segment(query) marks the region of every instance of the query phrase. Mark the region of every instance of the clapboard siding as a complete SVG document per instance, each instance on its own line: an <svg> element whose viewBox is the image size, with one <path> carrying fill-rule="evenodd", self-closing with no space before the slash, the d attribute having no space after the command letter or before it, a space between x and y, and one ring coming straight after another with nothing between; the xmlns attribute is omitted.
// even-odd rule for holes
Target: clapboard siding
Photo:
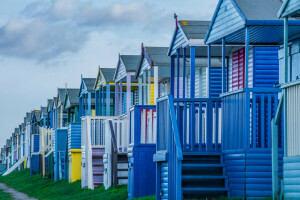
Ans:
<svg viewBox="0 0 300 200"><path fill-rule="evenodd" d="M210 82L211 84L209 89L210 91L210 96L213 97L219 97L222 91L222 68L220 67L211 67L211 71Z"/></svg>
<svg viewBox="0 0 300 200"><path fill-rule="evenodd" d="M228 34L233 32L244 25L244 22L242 18L239 13L233 5L231 0L223 0L221 3L214 22L208 38L208 43L211 41L222 38L223 33L228 33Z"/></svg>
<svg viewBox="0 0 300 200"><path fill-rule="evenodd" d="M201 72L200 87L200 97L202 98L206 98L207 96L207 72L208 68L206 67L201 67Z"/></svg>
<svg viewBox="0 0 300 200"><path fill-rule="evenodd" d="M175 36L175 38L172 46L171 55L177 54L176 53L176 49L178 49L180 47L184 47L188 46L188 42L186 37L183 32L180 26L179 25Z"/></svg>
<svg viewBox="0 0 300 200"><path fill-rule="evenodd" d="M284 198L287 199L300 199L300 156L295 156L291 157L284 157L283 161L284 161L283 167L284 187Z"/></svg>
<svg viewBox="0 0 300 200"><path fill-rule="evenodd" d="M126 77L126 68L121 58L120 59L120 63L117 71L116 78L115 82L119 82L122 78Z"/></svg>
<svg viewBox="0 0 300 200"><path fill-rule="evenodd" d="M70 123L68 129L68 150L70 154L71 149L81 149L81 123L77 122L78 123Z"/></svg>
<svg viewBox="0 0 300 200"><path fill-rule="evenodd" d="M255 47L253 52L254 56L254 87L272 87L279 82L279 70L278 51L278 47Z"/></svg>
<svg viewBox="0 0 300 200"><path fill-rule="evenodd" d="M229 186L231 189L231 197L248 198L253 198L272 197L272 156L271 149L250 149L248 150L244 150L224 151L224 164L226 165L226 169L228 177ZM283 153L282 148L279 152L279 169L278 167L279 174L278 179L282 178L283 164Z"/></svg>
<svg viewBox="0 0 300 200"><path fill-rule="evenodd" d="M201 90L201 83L200 85L201 77L200 68L196 68L195 73L195 98L200 98Z"/></svg>
<svg viewBox="0 0 300 200"><path fill-rule="evenodd" d="M141 69L139 75L140 77L144 72L145 71L149 71L147 70L151 69L151 67L146 58L144 58L143 61Z"/></svg>

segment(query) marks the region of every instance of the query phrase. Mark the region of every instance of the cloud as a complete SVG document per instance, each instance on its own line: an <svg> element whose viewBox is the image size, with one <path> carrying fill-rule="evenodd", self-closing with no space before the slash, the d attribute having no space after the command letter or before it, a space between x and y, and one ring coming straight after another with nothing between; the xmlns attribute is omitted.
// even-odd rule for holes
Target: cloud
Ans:
<svg viewBox="0 0 300 200"><path fill-rule="evenodd" d="M90 2L85 2L77 0L53 0L51 1L41 1L35 2L26 6L19 16L10 20L0 28L0 55L4 56L17 57L35 60L39 62L42 62L57 58L58 56L70 53L76 53L80 51L89 39L90 34L95 31L104 31L110 28L118 28L123 25L132 27L136 23L146 22L151 14L146 4L141 2L121 3L114 3L104 7L97 7Z"/></svg>

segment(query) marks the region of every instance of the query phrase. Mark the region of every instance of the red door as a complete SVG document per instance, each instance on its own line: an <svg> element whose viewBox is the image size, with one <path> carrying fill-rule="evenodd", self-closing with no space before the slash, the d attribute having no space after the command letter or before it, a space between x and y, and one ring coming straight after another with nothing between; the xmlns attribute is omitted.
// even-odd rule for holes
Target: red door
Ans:
<svg viewBox="0 0 300 200"><path fill-rule="evenodd" d="M243 48L233 52L232 63L232 90L235 90L244 88L245 84L245 80L244 76L245 72L245 48Z"/></svg>

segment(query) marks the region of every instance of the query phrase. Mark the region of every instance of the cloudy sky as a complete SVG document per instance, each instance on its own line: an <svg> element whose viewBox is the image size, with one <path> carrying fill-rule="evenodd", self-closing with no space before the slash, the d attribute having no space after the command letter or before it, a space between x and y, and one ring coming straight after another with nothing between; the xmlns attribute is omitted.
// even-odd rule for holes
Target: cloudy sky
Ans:
<svg viewBox="0 0 300 200"><path fill-rule="evenodd" d="M168 46L174 29L174 23L173 14L177 14L179 19L198 20L211 20L212 16L217 4L217 0L162 0L158 1L100 0L41 0L37 1L31 0L3 0L0 4L0 122L0 148L4 145L6 139L10 137L15 127L22 123L26 112L46 106L46 100L56 95L57 87L65 87L65 82L69 87L78 88L80 84L80 74L84 77L95 77L97 73L97 66L116 67L118 53L125 54L138 54L142 42L148 46Z"/></svg>

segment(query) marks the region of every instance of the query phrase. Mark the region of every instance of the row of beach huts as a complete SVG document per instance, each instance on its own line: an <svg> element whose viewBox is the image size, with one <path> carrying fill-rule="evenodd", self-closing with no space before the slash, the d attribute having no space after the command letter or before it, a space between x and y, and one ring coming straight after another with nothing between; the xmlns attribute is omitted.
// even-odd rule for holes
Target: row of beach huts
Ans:
<svg viewBox="0 0 300 200"><path fill-rule="evenodd" d="M205 21L178 20L175 14L175 29L169 47L149 47L142 44L139 55L119 55L116 68L107 68L99 67L97 78L81 78L80 88L58 88L56 96L47 100L47 106L26 113L23 123L16 128L1 150L2 163L0 169L3 175L29 167L31 175L39 174L54 181L63 179L69 182L80 180L82 188L94 188L103 185L106 189L114 185L128 184L128 199L156 195L156 199L192 199L224 196L251 199L268 197L290 199L300 199L300 34L300 0L220 0L211 22Z"/></svg>

